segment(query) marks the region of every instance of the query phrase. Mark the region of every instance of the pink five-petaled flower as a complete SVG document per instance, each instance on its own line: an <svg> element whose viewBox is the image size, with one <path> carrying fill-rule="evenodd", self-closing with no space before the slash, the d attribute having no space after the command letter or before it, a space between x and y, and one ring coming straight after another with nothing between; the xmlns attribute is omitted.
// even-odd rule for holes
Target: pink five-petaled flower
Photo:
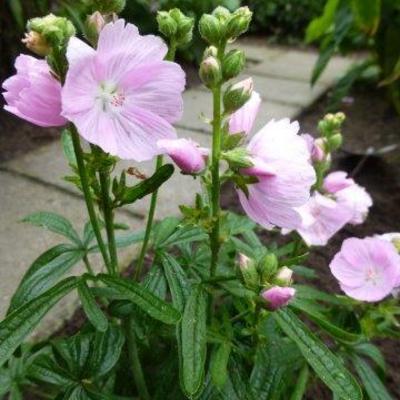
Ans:
<svg viewBox="0 0 400 400"><path fill-rule="evenodd" d="M341 288L348 296L358 300L371 302L380 301L392 292L393 289L399 285L400 281L400 256L392 244L382 239L372 237L368 237L363 239L353 238L348 239L343 242L341 250L336 254L330 264L330 268L332 273L339 282Z"/></svg>
<svg viewBox="0 0 400 400"><path fill-rule="evenodd" d="M263 291L261 295L267 302L267 307L271 310L276 310L287 305L290 301L295 295L296 291L293 287L286 287L274 286L270 288Z"/></svg>
<svg viewBox="0 0 400 400"><path fill-rule="evenodd" d="M256 92L254 90L249 100L241 108L231 115L229 122L229 133L233 134L242 133L246 135L251 131L253 125L261 104L261 96Z"/></svg>
<svg viewBox="0 0 400 400"><path fill-rule="evenodd" d="M201 148L197 143L190 139L181 138L179 139L165 139L157 141L158 146L163 152L167 153L176 164L184 173L191 174L200 173L206 167L205 160L209 154L209 150L205 148Z"/></svg>
<svg viewBox="0 0 400 400"><path fill-rule="evenodd" d="M161 39L151 35L141 36L136 26L126 23L122 18L115 22L107 24L100 32L97 50L93 49L77 38L71 38L68 45L67 54L69 68L62 92L63 115L76 125L81 135L89 142L100 146L104 151L124 159L132 159L138 161L148 160L161 152L157 145L157 140L176 138L176 133L171 124L180 119L182 114L182 94L185 84L185 74L177 63L163 61L168 49Z"/></svg>
<svg viewBox="0 0 400 400"><path fill-rule="evenodd" d="M3 82L3 87L6 91L3 95L7 103L4 108L15 115L32 123L43 127L58 126L64 125L67 121L61 115L61 83L51 74L50 69L46 61L22 54L18 56L15 62L17 73Z"/></svg>
<svg viewBox="0 0 400 400"><path fill-rule="evenodd" d="M352 216L352 213L348 208L342 207L333 199L321 194L315 191L307 203L298 209L302 217L302 225L296 230L308 245L321 246L326 245L330 238L334 235L348 223Z"/></svg>
<svg viewBox="0 0 400 400"><path fill-rule="evenodd" d="M290 123L289 119L283 119L279 121L272 120L251 139L247 147L253 166L242 170L242 174L256 177L258 182L247 186L248 190L248 196L239 189L238 193L240 201L248 216L261 225L268 229L275 225L282 228L295 229L301 225L301 214L295 209L306 203L310 196L310 190L316 179L314 169L310 162L310 155L305 140L297 134L300 126L297 122Z"/></svg>
<svg viewBox="0 0 400 400"><path fill-rule="evenodd" d="M355 224L360 224L364 222L368 214L368 210L372 205L372 199L365 189L359 185L355 183L353 179L347 177L347 173L343 171L336 171L326 176L324 180L323 187L327 192L333 194L337 201L339 206L352 211L352 215L348 223Z"/></svg>

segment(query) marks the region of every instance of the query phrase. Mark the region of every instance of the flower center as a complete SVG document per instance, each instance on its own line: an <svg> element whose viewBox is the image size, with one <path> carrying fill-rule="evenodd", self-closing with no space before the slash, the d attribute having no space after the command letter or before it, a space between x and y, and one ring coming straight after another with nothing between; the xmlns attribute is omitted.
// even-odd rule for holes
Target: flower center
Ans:
<svg viewBox="0 0 400 400"><path fill-rule="evenodd" d="M116 111L123 106L124 102L125 102L126 98L123 92L119 89L117 85L111 82L104 81L99 85L98 92L96 98L97 101L104 112L111 112Z"/></svg>

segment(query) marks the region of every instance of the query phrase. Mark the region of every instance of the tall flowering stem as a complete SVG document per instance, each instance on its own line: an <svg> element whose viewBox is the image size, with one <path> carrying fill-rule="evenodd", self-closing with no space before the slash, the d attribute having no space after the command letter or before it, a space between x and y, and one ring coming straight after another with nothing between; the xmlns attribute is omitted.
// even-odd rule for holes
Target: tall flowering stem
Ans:
<svg viewBox="0 0 400 400"><path fill-rule="evenodd" d="M77 162L78 170L89 217L99 248L101 253L108 272L112 274L112 268L110 262L109 256L104 242L101 233L100 228L96 214L94 203L90 190L88 175L85 164L83 156L83 151L81 146L80 141L79 135L74 125L72 125L71 132L74 150Z"/></svg>
<svg viewBox="0 0 400 400"><path fill-rule="evenodd" d="M147 251L154 220L155 213L157 204L158 194L158 189L152 193L147 221L146 225L145 234L142 246L140 253L139 258L136 265L135 275L134 276L136 281L139 281L143 268L145 256ZM175 59L176 49L177 48L175 40L171 40L167 55L165 59L168 61L172 61ZM155 171L162 167L163 163L163 155L159 155L156 160Z"/></svg>

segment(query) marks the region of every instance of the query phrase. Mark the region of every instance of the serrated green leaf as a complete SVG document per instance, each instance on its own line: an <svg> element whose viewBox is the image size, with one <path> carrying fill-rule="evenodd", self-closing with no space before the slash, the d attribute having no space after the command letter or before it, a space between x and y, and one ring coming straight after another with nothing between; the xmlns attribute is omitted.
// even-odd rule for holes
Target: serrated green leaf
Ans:
<svg viewBox="0 0 400 400"><path fill-rule="evenodd" d="M22 221L27 222L33 225L45 228L53 232L61 235L69 239L73 242L80 246L83 245L77 233L70 222L64 217L58 214L51 212L36 212L25 217Z"/></svg>
<svg viewBox="0 0 400 400"><path fill-rule="evenodd" d="M167 279L172 298L173 303L176 309L183 312L187 299L189 295L190 286L185 273L181 267L178 263L173 257L166 253L162 253L160 257L161 257L161 262L163 266L164 272Z"/></svg>
<svg viewBox="0 0 400 400"><path fill-rule="evenodd" d="M142 230L141 232L125 234L126 235L117 235L115 240L117 248L122 248L127 247L133 244L139 243L143 240L144 236L144 232ZM100 251L98 246L97 244L89 248L88 252L93 253L98 252Z"/></svg>
<svg viewBox="0 0 400 400"><path fill-rule="evenodd" d="M95 299L86 283L87 282L82 281L78 287L78 292L81 303L84 311L87 317L91 323L98 331L103 332L107 331L108 325L108 321L106 317L98 305Z"/></svg>
<svg viewBox="0 0 400 400"><path fill-rule="evenodd" d="M328 348L325 344L314 335L310 330L294 313L287 309L280 309L273 313L273 316L287 336L295 342L304 357L319 377L335 394L341 398L349 400L362 400L362 392L357 382L343 364Z"/></svg>
<svg viewBox="0 0 400 400"><path fill-rule="evenodd" d="M0 367L4 364L27 336L31 333L48 311L63 297L78 286L79 279L75 277L71 277L62 281L52 288L39 296L20 307L8 315L0 324Z"/></svg>
<svg viewBox="0 0 400 400"><path fill-rule="evenodd" d="M152 193L158 189L161 185L171 177L174 171L174 168L172 164L166 164L157 169L157 170L151 177L142 181L136 185L132 187L126 189L123 194L120 204L121 205L131 204L136 201Z"/></svg>
<svg viewBox="0 0 400 400"><path fill-rule="evenodd" d="M366 361L361 358L357 356L353 356L352 360L356 371L359 376L370 399L371 400L392 400L391 396L375 372Z"/></svg>
<svg viewBox="0 0 400 400"><path fill-rule="evenodd" d="M181 332L181 349L182 369L181 374L183 391L190 397L195 395L201 387L205 376L205 366L207 350L207 296L200 284L193 289L186 303L181 323L182 327Z"/></svg>
<svg viewBox="0 0 400 400"><path fill-rule="evenodd" d="M216 387L222 389L227 381L228 377L228 368L229 358L231 351L231 345L228 341L217 346L212 354L210 364L210 369L211 377L212 381Z"/></svg>
<svg viewBox="0 0 400 400"><path fill-rule="evenodd" d="M162 248L171 247L175 245L181 245L185 243L190 243L195 242L202 241L207 239L207 235L204 231L199 228L194 226L187 225L182 227L178 227L172 234L167 237L162 241L158 241L157 246L158 248Z"/></svg>
<svg viewBox="0 0 400 400"><path fill-rule="evenodd" d="M135 304L151 317L167 324L174 324L178 322L181 316L179 312L169 304L159 298L153 294L147 289L133 281L101 274L97 278L107 286L119 292L121 296Z"/></svg>
<svg viewBox="0 0 400 400"><path fill-rule="evenodd" d="M83 258L84 252L73 247L71 245L61 244L50 249L37 258L30 267L22 279L19 286L11 299L10 306L8 314L29 301L42 294L51 287L76 264Z"/></svg>

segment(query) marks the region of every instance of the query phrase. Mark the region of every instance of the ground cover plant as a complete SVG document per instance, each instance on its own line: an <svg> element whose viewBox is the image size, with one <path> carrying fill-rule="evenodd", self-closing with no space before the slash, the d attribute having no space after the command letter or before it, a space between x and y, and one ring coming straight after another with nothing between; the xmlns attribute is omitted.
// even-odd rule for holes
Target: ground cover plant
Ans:
<svg viewBox="0 0 400 400"><path fill-rule="evenodd" d="M384 382L385 362L373 339L387 337L398 338L398 302L396 293L400 284L399 233L347 239L328 267L344 293L328 294L311 285L317 271L306 266L309 246L322 246L346 224L362 224L373 201L367 191L342 171L330 171L332 153L342 146L341 128L345 118L342 113L326 115L318 124L319 138L301 133L299 123L274 119L258 132L251 132L261 101L251 78L235 81L245 66L245 54L230 44L248 29L253 14L245 7L232 12L222 7L202 16L197 29L208 45L198 72L213 101L213 114L208 122L212 136L212 148L203 148L189 138L179 138L173 126L182 116L185 74L173 58L178 47L190 45L195 22L177 9L158 13L157 22L166 43L159 37L141 35L137 28L118 17L123 1L97 2L99 9L88 20L89 36L84 40L76 37L74 25L66 18L49 15L29 21L25 44L38 56L20 55L15 62L17 73L3 83L7 111L42 127L63 126L62 144L72 172L66 179L83 193L89 218L81 235L63 216L43 211L26 216L25 222L51 230L63 237L63 242L40 255L27 270L13 296L5 319L0 324L0 394L15 399L32 392L40 398L75 399L302 399L315 384L326 384L335 399L391 399ZM77 292L88 321L74 336L30 341L29 336L49 310L69 292ZM175 171L168 158L185 174L201 181L203 192L193 194L193 204L181 205L181 217L170 217L154 223L158 189ZM122 232L127 228L114 219L116 210L150 195L147 223L144 232ZM221 184L233 182L246 218L220 208ZM118 259L118 249L140 243L142 247L131 277L124 275ZM151 177L142 176L140 168L116 174L115 167L121 158L141 162L155 158L156 170ZM257 234L260 230L274 230L289 238L286 245L262 244ZM71 276L69 272L81 260L87 268L84 274ZM103 270L99 272L92 262L94 253L101 254Z"/></svg>

